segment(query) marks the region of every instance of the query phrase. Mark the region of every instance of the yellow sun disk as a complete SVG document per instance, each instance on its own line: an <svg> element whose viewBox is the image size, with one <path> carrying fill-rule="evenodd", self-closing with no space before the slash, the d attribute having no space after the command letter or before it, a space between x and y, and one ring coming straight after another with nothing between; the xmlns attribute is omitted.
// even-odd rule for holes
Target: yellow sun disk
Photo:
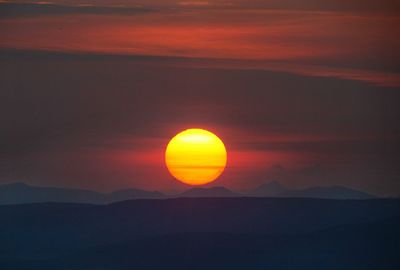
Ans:
<svg viewBox="0 0 400 270"><path fill-rule="evenodd" d="M166 165L169 171L175 178L184 183L191 185L201 185L209 183L219 177L225 168L227 161L227 153L224 144L217 136L210 132L202 129L189 129L180 133L170 140L166 150L165 157Z"/></svg>

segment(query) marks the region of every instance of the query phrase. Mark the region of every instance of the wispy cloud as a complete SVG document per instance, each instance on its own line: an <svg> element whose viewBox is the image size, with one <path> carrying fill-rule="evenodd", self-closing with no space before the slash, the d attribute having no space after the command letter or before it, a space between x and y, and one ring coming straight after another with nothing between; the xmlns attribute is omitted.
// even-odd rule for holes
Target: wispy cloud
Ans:
<svg viewBox="0 0 400 270"><path fill-rule="evenodd" d="M70 6L50 4L4 4L9 6L20 5L30 7L16 12L1 9L0 48L10 48L26 50L53 51L124 55L158 56L197 59L211 59L212 61L204 63L198 60L197 65L217 66L222 68L261 69L288 72L307 76L330 77L362 81L379 85L394 87L399 86L399 71L395 64L400 60L400 54L397 49L400 45L400 40L395 34L400 23L400 17L377 14L358 14L340 12L300 11L212 9L208 10L167 10L152 12L145 8L83 5ZM24 13L36 16L15 17ZM185 64L196 65L191 59ZM50 14L58 16L40 16L44 14Z"/></svg>
<svg viewBox="0 0 400 270"><path fill-rule="evenodd" d="M27 3L11 2L0 2L0 18L24 17L46 15L54 15L77 14L110 14L131 15L151 11L151 9L137 6L123 6L107 5L81 4L70 5L53 3L53 2L40 1L38 2Z"/></svg>

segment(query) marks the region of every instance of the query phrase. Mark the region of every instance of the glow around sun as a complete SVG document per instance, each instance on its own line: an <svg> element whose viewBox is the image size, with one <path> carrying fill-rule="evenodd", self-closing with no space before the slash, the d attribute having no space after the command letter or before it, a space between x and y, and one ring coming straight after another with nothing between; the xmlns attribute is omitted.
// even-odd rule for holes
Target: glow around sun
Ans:
<svg viewBox="0 0 400 270"><path fill-rule="evenodd" d="M166 149L165 156L165 163L170 173L178 180L186 184L193 185L203 185L214 181L221 175L225 168L227 163L227 152L223 142L215 134L203 129L187 129L171 139Z"/></svg>

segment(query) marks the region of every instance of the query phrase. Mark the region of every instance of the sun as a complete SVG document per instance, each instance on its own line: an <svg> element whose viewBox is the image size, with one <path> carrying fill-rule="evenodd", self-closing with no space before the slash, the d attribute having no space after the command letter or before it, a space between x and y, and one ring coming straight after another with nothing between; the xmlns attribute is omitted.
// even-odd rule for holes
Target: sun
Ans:
<svg viewBox="0 0 400 270"><path fill-rule="evenodd" d="M165 156L165 163L170 173L178 180L189 185L203 185L214 181L221 175L225 168L227 163L227 152L224 144L221 139L211 132L203 129L188 129L181 132L171 139L166 149Z"/></svg>

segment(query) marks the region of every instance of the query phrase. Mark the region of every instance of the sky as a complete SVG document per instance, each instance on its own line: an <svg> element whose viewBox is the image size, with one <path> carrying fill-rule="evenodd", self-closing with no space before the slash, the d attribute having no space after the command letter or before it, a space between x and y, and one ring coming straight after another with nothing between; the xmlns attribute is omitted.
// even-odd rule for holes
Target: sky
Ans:
<svg viewBox="0 0 400 270"><path fill-rule="evenodd" d="M228 153L228 165L222 176L209 186L222 186L239 191L247 190L275 179L290 188L341 185L383 196L400 196L400 59L398 29L400 25L400 5L398 1L327 0L175 1L171 0L97 1L60 1L0 1L0 183L23 182L35 185L84 188L105 191L131 187L172 192L189 188L170 177L164 163L164 152L169 139L186 128L205 128L217 134L225 143Z"/></svg>

